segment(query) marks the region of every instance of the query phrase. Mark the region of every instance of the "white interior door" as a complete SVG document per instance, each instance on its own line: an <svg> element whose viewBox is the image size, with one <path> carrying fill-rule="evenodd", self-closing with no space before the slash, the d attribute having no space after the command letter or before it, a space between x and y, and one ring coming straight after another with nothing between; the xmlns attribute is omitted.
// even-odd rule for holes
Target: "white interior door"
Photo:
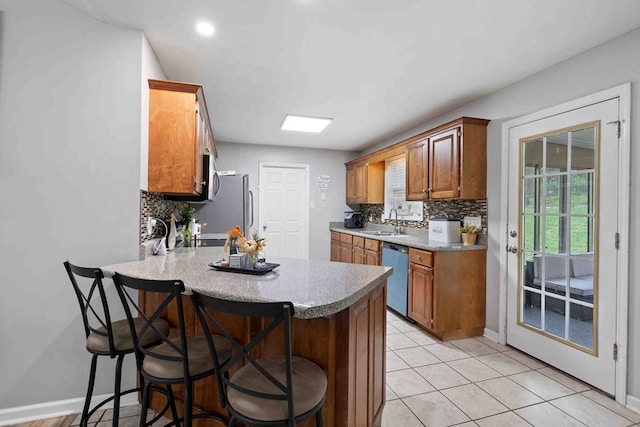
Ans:
<svg viewBox="0 0 640 427"><path fill-rule="evenodd" d="M619 99L615 98L509 128L508 254L507 321L507 343L552 365L610 394L615 394L616 368L614 345L616 341L617 277L618 187L619 183L618 150Z"/></svg>
<svg viewBox="0 0 640 427"><path fill-rule="evenodd" d="M309 165L260 163L259 190L259 224L262 236L267 239L266 256L279 256L308 259L309 253Z"/></svg>

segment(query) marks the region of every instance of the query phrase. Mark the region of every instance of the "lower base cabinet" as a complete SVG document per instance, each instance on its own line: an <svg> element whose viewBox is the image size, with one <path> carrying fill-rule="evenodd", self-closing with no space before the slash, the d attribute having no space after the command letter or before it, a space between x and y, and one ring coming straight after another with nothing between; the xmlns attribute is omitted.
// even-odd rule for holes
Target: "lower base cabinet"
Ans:
<svg viewBox="0 0 640 427"><path fill-rule="evenodd" d="M421 327L441 339L446 340L482 335L485 327L486 293L486 250L460 251L441 251L433 252L409 248L409 278L408 315Z"/></svg>
<svg viewBox="0 0 640 427"><path fill-rule="evenodd" d="M292 353L314 360L326 373L328 380L327 396L322 412L324 427L380 427L385 400L386 384L385 372L386 324L386 282L374 289L350 306L331 316L309 319L292 318ZM220 407L215 380L210 377L194 383L194 413L205 411L226 415L226 410ZM246 342L261 331L265 323L260 319L246 317L241 319L234 316L211 312L229 330L235 339ZM184 303L187 333L196 334L202 332L189 299L185 298ZM259 357L283 353L281 339L267 340L257 349ZM148 313L162 302L141 291L138 302ZM164 395L153 393L149 409L160 411L165 403ZM174 387L178 412L182 415L183 387ZM172 327L176 327L176 307L171 307L167 310L166 317ZM212 420L198 420L193 426L223 426ZM312 417L296 425L302 427L314 427L316 418ZM240 427L243 423L235 423Z"/></svg>
<svg viewBox="0 0 640 427"><path fill-rule="evenodd" d="M381 266L380 247L380 242L379 240L360 237L351 235L346 233L342 233L331 231L331 250L330 261Z"/></svg>

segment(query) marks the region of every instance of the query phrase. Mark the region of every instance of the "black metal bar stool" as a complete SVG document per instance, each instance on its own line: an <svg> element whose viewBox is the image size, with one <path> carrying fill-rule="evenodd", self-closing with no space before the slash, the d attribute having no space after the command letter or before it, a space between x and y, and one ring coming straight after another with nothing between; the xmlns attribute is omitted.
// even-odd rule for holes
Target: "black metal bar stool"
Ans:
<svg viewBox="0 0 640 427"><path fill-rule="evenodd" d="M204 331L209 331L208 323L212 325L233 345L233 356L227 361L216 358L217 340L208 339L216 370L222 405L226 407L231 415L228 426L234 426L236 420L254 426L292 426L305 419L315 415L316 427L322 427L322 407L326 398L327 378L323 370L314 362L306 358L292 355L291 342L291 318L295 312L291 302L259 303L228 301L194 293L192 297L198 318ZM208 309L218 312L247 317L259 317L264 319L267 323L263 330L247 343L236 342ZM282 355L253 358L252 353L270 333L280 334L284 350ZM242 365L233 375L229 376L230 369L237 365Z"/></svg>
<svg viewBox="0 0 640 427"><path fill-rule="evenodd" d="M218 414L210 413L192 414L193 382L216 374L207 340L215 341L217 358L222 361L229 360L231 353L231 346L223 337L215 335L187 335L182 295L185 290L183 282L179 280L149 280L130 277L116 273L114 281L129 320L138 358L143 360L140 371L145 380L142 401L142 410L140 420L140 426L148 425L146 419L152 384L164 385L168 403L172 410L173 422L166 425L191 427L193 419L200 418L216 419L226 425L227 420ZM177 309L177 335L156 331L161 337L160 343L152 347L144 346L140 335L149 330L155 329L154 322L167 312L168 307ZM159 303L153 311L147 313L137 304L137 292L131 292L136 291L157 294ZM178 415L172 389L172 385L184 385L184 409L182 419ZM136 330L134 314L145 320L140 330Z"/></svg>
<svg viewBox="0 0 640 427"><path fill-rule="evenodd" d="M121 391L121 378L124 356L135 352L128 319L112 321L106 294L102 281L104 277L103 272L98 268L80 267L65 261L64 265L74 289L79 304L84 326L87 351L92 354L91 366L88 386L81 418L81 426L86 426L89 419L95 412L109 402L113 401L113 415L112 426L117 427L119 420L120 398L124 395L135 392L141 391L141 387ZM115 385L113 395L90 408L91 400L93 393L98 356L107 356L112 359L117 357L115 375ZM145 346L153 345L159 342L160 337L150 332L144 334L143 342ZM155 328L160 331L169 332L169 323L162 319L158 319L155 323ZM138 330L142 324L141 319L136 319L135 323ZM139 373L141 361L136 354L136 361ZM139 375L140 386L144 385L144 379Z"/></svg>

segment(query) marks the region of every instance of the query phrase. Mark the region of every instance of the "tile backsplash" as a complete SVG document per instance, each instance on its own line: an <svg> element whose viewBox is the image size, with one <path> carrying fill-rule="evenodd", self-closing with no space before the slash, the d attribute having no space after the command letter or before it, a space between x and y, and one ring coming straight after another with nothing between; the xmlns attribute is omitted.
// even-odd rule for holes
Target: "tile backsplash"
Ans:
<svg viewBox="0 0 640 427"><path fill-rule="evenodd" d="M466 216L476 216L481 218L482 227L486 229L487 225L487 203L486 199L477 200L475 199L468 200L434 200L423 202L423 221L408 221L398 220L399 224L403 227L428 229L429 218L434 217L447 216L461 219ZM388 219L382 220L381 217L384 212L384 204L363 204L360 208L364 222L383 225L393 225L394 221Z"/></svg>
<svg viewBox="0 0 640 427"><path fill-rule="evenodd" d="M165 232L163 225L159 223L154 227L152 235L148 235L146 227L148 217L159 218L166 222L168 226L171 213L174 213L179 221L181 218L180 211L189 203L180 201L166 200L162 194L148 192L141 190L140 201L140 244L152 238L162 237Z"/></svg>

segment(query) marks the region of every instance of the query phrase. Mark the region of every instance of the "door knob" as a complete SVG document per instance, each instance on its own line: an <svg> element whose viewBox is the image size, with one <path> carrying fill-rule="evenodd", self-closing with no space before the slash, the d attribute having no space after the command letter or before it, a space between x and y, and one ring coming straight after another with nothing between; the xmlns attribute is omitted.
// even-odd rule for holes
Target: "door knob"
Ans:
<svg viewBox="0 0 640 427"><path fill-rule="evenodd" d="M507 245L506 250L511 253L517 253L518 251L517 246L513 245L509 246L510 245Z"/></svg>
<svg viewBox="0 0 640 427"><path fill-rule="evenodd" d="M516 230L511 230L509 233L510 237L517 237L518 234Z"/></svg>

